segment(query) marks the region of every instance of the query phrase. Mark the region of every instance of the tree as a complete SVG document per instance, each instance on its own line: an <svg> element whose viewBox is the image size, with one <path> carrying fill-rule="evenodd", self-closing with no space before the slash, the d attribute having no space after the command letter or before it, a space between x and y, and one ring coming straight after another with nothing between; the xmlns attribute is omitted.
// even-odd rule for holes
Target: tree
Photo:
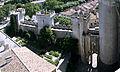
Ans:
<svg viewBox="0 0 120 72"><path fill-rule="evenodd" d="M41 29L38 37L38 41L41 47L42 46L44 48L45 48L50 45L53 44L54 40L55 40L55 36L54 36L52 31L51 30L48 26L44 26L46 27L43 27L43 29Z"/></svg>
<svg viewBox="0 0 120 72"><path fill-rule="evenodd" d="M78 44L77 46L78 42L78 40L76 39L74 39L68 35L66 35L66 37L61 39L57 39L56 42L55 46L60 49L64 51L71 52L73 53L77 51Z"/></svg>
<svg viewBox="0 0 120 72"><path fill-rule="evenodd" d="M63 5L64 3L65 2L61 2L56 0L46 0L45 5L46 6L48 10L52 10L56 7L55 6L59 5Z"/></svg>
<svg viewBox="0 0 120 72"><path fill-rule="evenodd" d="M66 4L62 4L60 3L54 7L55 12L58 13L67 9L71 7L76 6L86 1L84 0L60 0L57 2L64 1L62 2Z"/></svg>
<svg viewBox="0 0 120 72"><path fill-rule="evenodd" d="M7 17L10 11L15 9L17 7L15 5L7 4L5 6L4 4L2 8L0 8L0 21L1 21L5 18L3 17Z"/></svg>
<svg viewBox="0 0 120 72"><path fill-rule="evenodd" d="M23 0L12 0L13 3L19 3Z"/></svg>
<svg viewBox="0 0 120 72"><path fill-rule="evenodd" d="M22 3L27 3L31 1L28 0L22 0Z"/></svg>
<svg viewBox="0 0 120 72"><path fill-rule="evenodd" d="M35 36L34 32L30 31L27 32L30 34L29 40L34 41L36 40L36 34Z"/></svg>
<svg viewBox="0 0 120 72"><path fill-rule="evenodd" d="M57 4L57 0L46 0L46 3L47 7L49 10L54 8Z"/></svg>
<svg viewBox="0 0 120 72"><path fill-rule="evenodd" d="M72 23L70 19L66 17L62 16L55 16L54 19L55 23L58 22L61 24L68 26L72 26Z"/></svg>
<svg viewBox="0 0 120 72"><path fill-rule="evenodd" d="M36 14L37 11L41 11L39 10L42 9L42 5L40 4L27 3L25 5L26 15L30 16L31 17Z"/></svg>
<svg viewBox="0 0 120 72"><path fill-rule="evenodd" d="M10 4L6 4L8 5L5 5L2 7L5 12L5 14L7 17L10 11L15 9L17 7L15 6Z"/></svg>
<svg viewBox="0 0 120 72"><path fill-rule="evenodd" d="M22 37L23 37L23 30L21 28L18 33L19 36Z"/></svg>
<svg viewBox="0 0 120 72"><path fill-rule="evenodd" d="M11 37L15 36L17 33L17 23L16 19L14 15L11 15L10 21L10 25L8 29L6 31L7 34Z"/></svg>
<svg viewBox="0 0 120 72"><path fill-rule="evenodd" d="M2 21L4 17L4 13L0 8L0 21Z"/></svg>

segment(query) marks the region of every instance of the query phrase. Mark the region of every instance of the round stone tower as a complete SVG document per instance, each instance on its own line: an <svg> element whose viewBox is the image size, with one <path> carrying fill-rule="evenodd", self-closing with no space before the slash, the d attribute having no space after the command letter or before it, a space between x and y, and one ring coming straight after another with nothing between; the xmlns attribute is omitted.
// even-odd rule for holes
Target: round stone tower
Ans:
<svg viewBox="0 0 120 72"><path fill-rule="evenodd" d="M104 67L106 64L106 67L112 66L110 67L113 68L113 66L116 62L117 64L118 58L118 22L117 24L118 20L117 21L118 17L116 7L116 0L99 0L99 18L100 34L100 52L99 50L101 65L102 63Z"/></svg>

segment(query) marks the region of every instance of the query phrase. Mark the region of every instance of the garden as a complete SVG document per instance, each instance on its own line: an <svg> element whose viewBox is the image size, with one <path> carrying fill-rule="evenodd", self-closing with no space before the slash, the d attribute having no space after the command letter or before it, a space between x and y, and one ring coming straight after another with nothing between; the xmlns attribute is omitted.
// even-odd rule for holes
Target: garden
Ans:
<svg viewBox="0 0 120 72"><path fill-rule="evenodd" d="M41 57L52 64L56 66L58 65L61 55L61 53L60 52L51 50L51 51L44 53L46 54L41 54L40 57Z"/></svg>

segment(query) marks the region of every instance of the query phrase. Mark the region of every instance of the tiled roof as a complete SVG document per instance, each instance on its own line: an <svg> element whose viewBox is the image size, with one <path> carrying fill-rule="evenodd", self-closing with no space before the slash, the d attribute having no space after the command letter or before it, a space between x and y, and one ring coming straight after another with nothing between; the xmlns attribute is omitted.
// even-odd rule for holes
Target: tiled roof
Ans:
<svg viewBox="0 0 120 72"><path fill-rule="evenodd" d="M98 1L99 0L94 0L96 1L93 1L79 5L75 7L73 7L67 10L68 11L61 12L62 15L65 15L70 16L75 13L78 12L83 11L87 12L86 11L94 8L95 7L96 8L95 4L96 5Z"/></svg>
<svg viewBox="0 0 120 72"><path fill-rule="evenodd" d="M14 48L13 50L14 52L19 58L30 72L52 72L57 68L55 66L48 62L43 59L28 49L24 47L25 48Z"/></svg>
<svg viewBox="0 0 120 72"><path fill-rule="evenodd" d="M48 62L43 59L28 49L24 47L25 48L16 48L9 50L4 55L0 57L0 71L3 72L51 72L55 71L56 68L57 67Z"/></svg>
<svg viewBox="0 0 120 72"><path fill-rule="evenodd" d="M1 57L0 58L0 68L1 72L29 72L21 62L17 57L12 51L9 51Z"/></svg>
<svg viewBox="0 0 120 72"><path fill-rule="evenodd" d="M61 13L61 14L66 15L71 15L75 13L76 11L73 9L69 9L68 11L62 12Z"/></svg>

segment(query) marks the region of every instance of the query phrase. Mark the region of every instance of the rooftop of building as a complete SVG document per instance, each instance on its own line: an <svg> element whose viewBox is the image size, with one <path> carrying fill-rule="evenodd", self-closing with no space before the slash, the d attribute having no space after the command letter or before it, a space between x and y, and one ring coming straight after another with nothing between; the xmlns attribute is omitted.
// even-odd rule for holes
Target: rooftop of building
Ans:
<svg viewBox="0 0 120 72"><path fill-rule="evenodd" d="M23 47L24 48L15 48L13 49L14 53L18 56L21 61L26 67L30 72L50 72L54 71L56 67L43 59L37 55L27 48Z"/></svg>
<svg viewBox="0 0 120 72"><path fill-rule="evenodd" d="M29 20L31 19L22 21L21 20L21 24L32 25L33 26L37 26L38 24L39 23L34 20Z"/></svg>
<svg viewBox="0 0 120 72"><path fill-rule="evenodd" d="M27 48L23 47L24 48L15 48L10 50L2 56L0 58L1 62L0 60L0 68L2 72L53 72L56 68L56 67L43 59L37 55Z"/></svg>
<svg viewBox="0 0 120 72"><path fill-rule="evenodd" d="M91 13L90 14L90 19L94 20L98 18L97 17L95 14Z"/></svg>
<svg viewBox="0 0 120 72"><path fill-rule="evenodd" d="M92 9L97 5L98 1L99 0L94 0L96 1L93 1L79 5L66 10L66 11L60 13L63 15L70 16L77 12L83 11L84 12L88 12L88 10Z"/></svg>
<svg viewBox="0 0 120 72"><path fill-rule="evenodd" d="M10 50L1 57L0 58L1 62L0 60L0 68L1 72L29 72L25 67L24 65L15 54L13 51Z"/></svg>
<svg viewBox="0 0 120 72"><path fill-rule="evenodd" d="M52 28L57 29L68 30L72 30L72 26L65 25L61 24L57 24L57 23L53 26L52 27Z"/></svg>
<svg viewBox="0 0 120 72"><path fill-rule="evenodd" d="M68 15L69 16L75 13L76 11L74 9L70 9L64 12L61 12L62 15Z"/></svg>

